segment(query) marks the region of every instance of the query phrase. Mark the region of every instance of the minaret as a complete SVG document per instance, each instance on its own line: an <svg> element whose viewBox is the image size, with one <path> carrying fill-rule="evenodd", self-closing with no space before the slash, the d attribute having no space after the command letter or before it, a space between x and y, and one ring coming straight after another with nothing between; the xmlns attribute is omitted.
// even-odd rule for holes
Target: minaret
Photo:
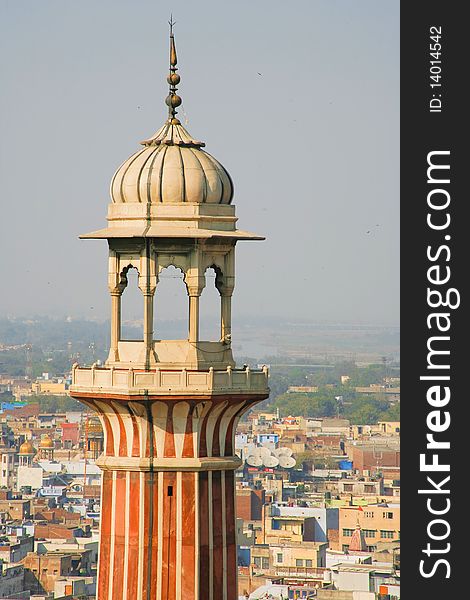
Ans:
<svg viewBox="0 0 470 600"><path fill-rule="evenodd" d="M31 467L33 459L36 453L35 449L30 441L26 441L20 446L18 455L19 459L19 467Z"/></svg>
<svg viewBox="0 0 470 600"><path fill-rule="evenodd" d="M95 410L101 421L105 437L104 450L96 462L103 470L97 600L234 600L238 598L234 470L241 464L234 452L235 427L241 415L268 395L268 369L235 368L231 346L231 299L235 282L235 247L237 240L261 240L259 236L237 229L231 177L222 165L202 148L205 144L193 138L178 120L176 108L181 104L176 50L171 21L168 119L157 133L141 143L143 147L119 167L111 182L111 200L106 228L81 237L109 240L108 286L111 297L111 339L108 359L103 366L74 366L70 395ZM186 340L164 340L153 329L154 295L158 312L158 276L168 265L181 269L188 297L189 326ZM128 284L127 273L136 268L143 299L143 340L125 341L121 335L121 298ZM199 298L205 286L208 267L216 271L215 286L220 295L220 338L210 341L199 339Z"/></svg>
<svg viewBox="0 0 470 600"><path fill-rule="evenodd" d="M50 436L46 433L42 438L39 445L39 459L54 461L54 447L55 449L54 443Z"/></svg>

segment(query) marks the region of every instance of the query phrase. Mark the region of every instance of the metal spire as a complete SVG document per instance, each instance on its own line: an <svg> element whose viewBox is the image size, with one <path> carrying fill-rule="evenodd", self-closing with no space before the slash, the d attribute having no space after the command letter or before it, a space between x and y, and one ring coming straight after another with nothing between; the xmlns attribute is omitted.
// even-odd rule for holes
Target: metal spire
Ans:
<svg viewBox="0 0 470 600"><path fill-rule="evenodd" d="M177 112L176 108L181 105L182 101L181 97L176 94L177 86L180 81L180 77L177 73L177 57L173 31L173 26L176 24L171 15L169 20L170 32L170 72L167 78L169 85L169 94L165 101L169 109L169 122L172 124L180 124L180 121L176 117Z"/></svg>

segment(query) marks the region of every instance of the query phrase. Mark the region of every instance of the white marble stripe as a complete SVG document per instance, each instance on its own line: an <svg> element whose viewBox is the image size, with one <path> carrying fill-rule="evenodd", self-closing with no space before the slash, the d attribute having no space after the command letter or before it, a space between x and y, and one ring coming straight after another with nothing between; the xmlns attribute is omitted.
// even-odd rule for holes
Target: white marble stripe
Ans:
<svg viewBox="0 0 470 600"><path fill-rule="evenodd" d="M123 586L123 592L122 596L123 600L127 600L128 582L128 565L129 535L129 521L130 499L130 473L128 470L126 473L126 481L125 504L125 538L124 561Z"/></svg>
<svg viewBox="0 0 470 600"><path fill-rule="evenodd" d="M114 454L115 456L119 456L120 432L119 421L117 416L113 409L109 405L104 403L100 401L96 401L96 403L100 408L104 414L110 424L113 436Z"/></svg>
<svg viewBox="0 0 470 600"><path fill-rule="evenodd" d="M222 558L223 580L223 600L227 600L227 540L226 529L227 525L226 520L226 500L225 477L225 473L223 470L221 473L221 493L222 515L222 539L223 551Z"/></svg>
<svg viewBox="0 0 470 600"><path fill-rule="evenodd" d="M195 417L193 421L193 429L195 432L195 443L194 441L195 457L199 456L200 452L199 445L200 447L201 435L202 427L206 416L210 411L212 407L213 403L210 401L206 401L201 408L198 405L195 410Z"/></svg>
<svg viewBox="0 0 470 600"><path fill-rule="evenodd" d="M174 437L175 453L177 458L182 456L185 438L185 434L187 427L187 421L190 407L188 402L182 401L176 404L173 409L173 416L172 414Z"/></svg>
<svg viewBox="0 0 470 600"><path fill-rule="evenodd" d="M165 439L167 426L168 404L161 402L153 402L151 409L152 411L154 435L156 450L156 457L159 458L164 456Z"/></svg>
<svg viewBox="0 0 470 600"><path fill-rule="evenodd" d="M163 547L163 478L164 472L158 472L158 485L157 489L158 499L158 507L157 530L158 539L157 560L157 592L156 596L157 600L170 600L165 598L164 599L162 588L162 579L163 557L162 551Z"/></svg>
<svg viewBox="0 0 470 600"><path fill-rule="evenodd" d="M240 402L233 405L231 405L225 410L224 414L221 419L219 430L219 436L220 456L225 456L225 446L227 433L231 420L238 410L243 406L244 402Z"/></svg>
<svg viewBox="0 0 470 600"><path fill-rule="evenodd" d="M116 486L117 472L113 470L112 475L112 490L111 513L111 524L110 547L110 563L109 567L108 590L108 600L113 600L113 583L114 561L115 541L116 521L115 523L116 511Z"/></svg>
<svg viewBox="0 0 470 600"><path fill-rule="evenodd" d="M105 455L107 447L108 435L108 434L105 420L103 415L95 409L95 415L99 418L103 433L103 452ZM103 506L102 501L100 506Z"/></svg>
<svg viewBox="0 0 470 600"><path fill-rule="evenodd" d="M199 529L199 473L195 472L194 474L195 506L195 512L194 510L195 518L194 524L195 530L195 554L194 558L195 562L194 567L195 576L194 589L194 599L199 598L199 570L200 566Z"/></svg>
<svg viewBox="0 0 470 600"><path fill-rule="evenodd" d="M116 446L116 442L114 430L113 426L109 417L107 404L96 400L95 403L99 411L98 415L100 419L104 433L104 453L107 454L108 438L108 430L107 426L109 426L111 430L113 437L113 441L114 449Z"/></svg>
<svg viewBox="0 0 470 600"><path fill-rule="evenodd" d="M141 404L137 402L130 402L129 407L135 415L138 428L139 437L140 457L146 457L146 449L148 428L148 424L146 416L146 411L145 407Z"/></svg>
<svg viewBox="0 0 470 600"><path fill-rule="evenodd" d="M128 410L116 402L111 402L112 408L119 414L121 419L124 426L126 436L127 456L132 456L133 439L134 435L133 426L132 420Z"/></svg>
<svg viewBox="0 0 470 600"><path fill-rule="evenodd" d="M212 457L213 441L214 433L218 418L225 409L227 405L227 400L215 405L211 411L207 420L206 433L207 455Z"/></svg>
<svg viewBox="0 0 470 600"><path fill-rule="evenodd" d="M125 443L125 451L127 454L127 439L125 435L122 438L121 431L121 425L124 426L122 417L120 413L115 409L111 401L108 405L110 410L108 410L108 417L110 421L112 427L114 439L114 445L115 455L119 456L121 443Z"/></svg>
<svg viewBox="0 0 470 600"><path fill-rule="evenodd" d="M213 512L212 473L210 470L208 473L208 526L209 548L209 600L213 600L213 551L214 553L213 544Z"/></svg>
<svg viewBox="0 0 470 600"><path fill-rule="evenodd" d="M144 557L144 538L145 534L144 527L144 507L145 487L144 489L145 481L145 473L140 471L139 476L139 532L138 555L138 566L137 589L137 600L143 600L143 579Z"/></svg>
<svg viewBox="0 0 470 600"><path fill-rule="evenodd" d="M181 580L182 574L182 539L183 535L182 528L182 522L183 518L182 511L182 472L177 472L176 475L176 600L182 600Z"/></svg>

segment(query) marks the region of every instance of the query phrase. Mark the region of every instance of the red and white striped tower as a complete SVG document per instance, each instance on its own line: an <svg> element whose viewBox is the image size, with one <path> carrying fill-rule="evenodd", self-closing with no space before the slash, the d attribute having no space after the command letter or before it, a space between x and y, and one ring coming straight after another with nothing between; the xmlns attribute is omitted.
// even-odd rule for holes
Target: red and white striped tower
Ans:
<svg viewBox="0 0 470 600"><path fill-rule="evenodd" d="M234 453L234 429L241 415L257 402L268 396L268 369L236 368L231 351L231 298L235 283L234 253L237 240L264 239L236 228L232 180L222 165L202 149L204 144L192 138L176 117L176 109L182 102L175 89L179 82L174 35L170 29L169 116L163 127L117 170L112 182L107 228L81 237L109 240L109 289L111 297L111 340L109 357L104 366L82 367L74 364L70 394L97 412L104 430L104 451L97 461L103 472L97 600L235 600L237 596L237 568L234 471L241 463ZM158 297L159 272L171 265L182 270L188 296L189 324L187 340L162 340L153 334L153 300ZM127 272L134 267L138 272L138 284L143 296L143 340L126 342L121 335L121 297L127 286ZM205 286L208 267L216 271L215 285L220 294L220 340L204 341L199 338L199 298Z"/></svg>

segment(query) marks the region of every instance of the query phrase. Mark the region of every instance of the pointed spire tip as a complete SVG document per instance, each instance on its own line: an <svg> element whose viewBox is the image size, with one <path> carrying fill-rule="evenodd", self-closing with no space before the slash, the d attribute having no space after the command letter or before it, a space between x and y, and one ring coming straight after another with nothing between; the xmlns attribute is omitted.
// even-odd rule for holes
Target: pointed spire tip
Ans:
<svg viewBox="0 0 470 600"><path fill-rule="evenodd" d="M182 101L181 97L177 93L177 86L180 81L180 77L177 73L177 58L176 47L174 39L173 28L176 22L173 19L172 13L168 22L170 27L170 54L169 58L170 66L170 72L167 78L170 87L168 96L165 101L169 109L169 121L173 124L180 124L180 121L176 117L177 112L176 108L181 105Z"/></svg>

